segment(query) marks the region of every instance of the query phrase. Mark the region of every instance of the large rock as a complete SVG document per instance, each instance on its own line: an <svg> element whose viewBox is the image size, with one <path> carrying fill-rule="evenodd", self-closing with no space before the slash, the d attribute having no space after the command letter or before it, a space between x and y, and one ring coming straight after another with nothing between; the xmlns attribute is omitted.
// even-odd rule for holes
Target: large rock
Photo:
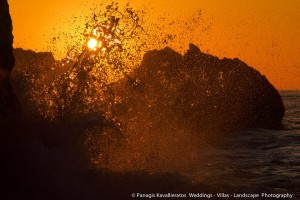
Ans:
<svg viewBox="0 0 300 200"><path fill-rule="evenodd" d="M13 54L13 50L12 43L13 45L12 25L12 21L9 12L9 8L7 0L1 0L0 3L0 118L6 118L18 115L21 109L17 99L12 90L10 79L11 73L15 63L15 60Z"/></svg>
<svg viewBox="0 0 300 200"><path fill-rule="evenodd" d="M56 74L63 73L63 68L57 68L57 61L55 61L53 54L50 52L37 52L30 50L25 50L21 48L15 48L14 51L15 63L15 67L12 74L11 80L14 91L21 103L24 113L28 113L32 114L37 112L37 107L36 105L38 100L42 100L47 97L43 96L43 90L44 86L50 86Z"/></svg>
<svg viewBox="0 0 300 200"><path fill-rule="evenodd" d="M260 74L259 72L238 59L231 59L225 58L220 60L216 57L201 52L197 46L190 44L190 48L183 56L176 52L170 48L166 48L162 50L154 50L146 53L140 67L131 74L129 79L124 79L114 85L113 88L117 101L112 107L112 116L116 116L116 120L124 124L132 131L138 131L142 132L148 130L169 131L189 129L193 132L211 132L226 133L243 129L256 128L276 129L281 127L281 123L285 110L282 100L278 92L269 82L266 77Z"/></svg>

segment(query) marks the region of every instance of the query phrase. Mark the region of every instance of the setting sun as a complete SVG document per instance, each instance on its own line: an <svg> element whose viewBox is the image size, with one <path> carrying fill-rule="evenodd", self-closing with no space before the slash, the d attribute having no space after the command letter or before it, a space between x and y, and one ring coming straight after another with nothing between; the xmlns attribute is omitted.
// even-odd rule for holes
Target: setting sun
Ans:
<svg viewBox="0 0 300 200"><path fill-rule="evenodd" d="M101 46L101 42L99 42L95 39L94 38L90 38L87 44L87 46L89 49L94 51L98 49L96 48L99 46Z"/></svg>

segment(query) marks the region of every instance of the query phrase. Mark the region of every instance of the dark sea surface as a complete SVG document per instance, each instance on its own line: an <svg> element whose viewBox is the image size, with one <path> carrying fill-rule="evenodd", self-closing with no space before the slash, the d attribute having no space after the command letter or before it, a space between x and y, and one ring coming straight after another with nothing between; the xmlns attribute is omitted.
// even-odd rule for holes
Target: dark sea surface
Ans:
<svg viewBox="0 0 300 200"><path fill-rule="evenodd" d="M270 130L258 129L239 132L225 140L221 144L209 146L203 154L201 166L197 168L197 172L192 172L185 174L195 180L209 185L216 188L231 188L235 192L258 192L291 193L297 196L295 199L300 198L300 91L280 91L286 110L283 122L285 127L281 130Z"/></svg>
<svg viewBox="0 0 300 200"><path fill-rule="evenodd" d="M195 151L188 151L190 139L185 140L187 135L178 139L185 141L182 146L174 146L181 143L176 142L158 149L165 154L157 160L153 159L144 165L145 169L141 172L134 174L140 169L135 165L127 165L130 156L138 155L135 152L141 153L142 157L137 159L136 163L143 163L143 156L150 154L157 153L156 148L166 143L159 143L156 137L154 143L151 138L149 142L138 146L137 150L132 149L140 140L127 148L118 147L119 141L114 144L114 140L108 140L107 160L113 164L108 166L108 171L100 171L97 177L95 172L87 172L85 167L86 161L79 156L82 149L76 150L69 142L70 137L66 137L66 145L56 144L55 140L61 141L63 137L51 139L52 132L63 133L65 129L52 128L48 135L50 139L44 138L42 140L36 137L25 135L20 140L14 137L1 145L8 152L7 163L12 163L15 169L7 166L11 174L19 173L22 181L14 181L10 179L12 175L8 173L6 182L13 182L4 186L0 192L0 199L15 199L2 197L14 195L16 182L22 190L19 195L38 196L39 197L54 191L57 196L64 196L68 199L98 199L107 193L107 198L101 199L127 199L129 193L144 191L154 193L160 190L164 192L192 192L240 194L260 194L264 192L278 194L293 193L293 199L300 199L300 91L280 91L286 110L283 121L284 127L280 130L272 130L256 129L238 132L225 137L217 138L218 142L202 146L196 143L197 148L193 149L193 145L190 149L196 150L196 156L189 156ZM176 175L168 178L165 172ZM90 194L91 198L79 198L85 196ZM275 198L255 198L259 199L277 199ZM95 143L96 147L100 145L104 143ZM171 158L163 164L165 158ZM172 136L165 138L175 140ZM41 126L41 130L45 130L45 126ZM172 191L173 185L178 187ZM41 132L47 137L47 132ZM250 199L248 198L234 198L238 199ZM115 193L116 189L120 193Z"/></svg>

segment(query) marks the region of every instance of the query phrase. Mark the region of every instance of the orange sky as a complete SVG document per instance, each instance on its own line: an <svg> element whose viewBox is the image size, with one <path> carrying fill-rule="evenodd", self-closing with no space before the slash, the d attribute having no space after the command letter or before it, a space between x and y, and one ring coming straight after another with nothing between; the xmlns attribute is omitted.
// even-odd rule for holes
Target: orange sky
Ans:
<svg viewBox="0 0 300 200"><path fill-rule="evenodd" d="M151 20L155 20L158 16L162 16L172 19L182 19L185 15L188 19L196 9L201 9L203 21L195 31L188 36L183 36L172 46L177 47L179 41L186 49L190 41L200 46L203 51L208 52L221 58L226 57L232 58L237 57L244 61L264 74L277 89L300 89L300 0L242 0L174 0L170 1L154 0L130 0L132 7L139 8L146 5L147 10L151 15ZM104 1L94 0L28 0L24 1L18 0L8 0L13 20L15 41L14 46L41 51L48 51L51 39L60 32L70 33L75 32L75 24L79 25L84 22L79 18L73 18L86 15L91 7L96 4ZM67 45L65 41L57 54L57 58L61 56ZM207 30L203 32L202 27L207 25L211 23L211 27ZM114 1L123 4L126 0Z"/></svg>

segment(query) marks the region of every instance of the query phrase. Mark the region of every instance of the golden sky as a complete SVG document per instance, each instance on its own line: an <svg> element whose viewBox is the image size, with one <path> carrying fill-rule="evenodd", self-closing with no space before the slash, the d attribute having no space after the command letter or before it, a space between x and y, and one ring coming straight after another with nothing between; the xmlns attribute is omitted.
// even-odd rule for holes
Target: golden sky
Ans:
<svg viewBox="0 0 300 200"><path fill-rule="evenodd" d="M233 58L237 57L264 74L277 89L300 89L300 0L294 0L194 0L171 0L167 1L157 0L130 0L131 6L138 9L146 6L146 14L152 15L148 19L154 21L160 16L174 20L186 18L188 24L190 18L197 9L202 9L202 21L189 36L182 35L173 46L175 48L181 45L187 48L189 41L200 46L201 50L208 52L221 58L226 57ZM74 28L83 23L82 16L89 12L91 8L103 1L95 0L28 0L24 1L18 0L8 0L13 21L15 42L14 40L14 46L39 51L47 51L51 45L51 40L60 32L70 33L75 32ZM122 4L127 3L127 0L114 0ZM65 50L60 48L56 58ZM200 28L210 25L206 31ZM181 29L178 25L177 29Z"/></svg>

